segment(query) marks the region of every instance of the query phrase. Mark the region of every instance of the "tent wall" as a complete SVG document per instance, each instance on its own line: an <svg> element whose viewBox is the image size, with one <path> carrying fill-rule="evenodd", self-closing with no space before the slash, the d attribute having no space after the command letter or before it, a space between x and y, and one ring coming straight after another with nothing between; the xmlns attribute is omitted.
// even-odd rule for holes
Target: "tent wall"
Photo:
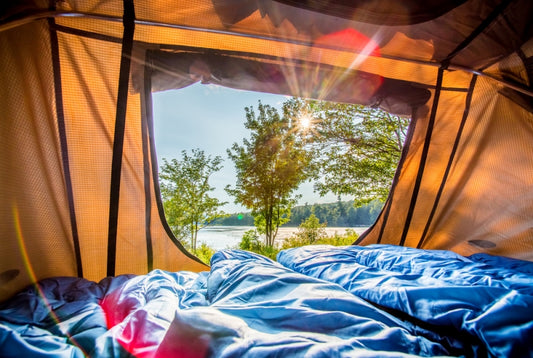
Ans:
<svg viewBox="0 0 533 358"><path fill-rule="evenodd" d="M378 242L434 249L448 249L467 256L479 251L531 260L532 232L531 214L533 206L533 115L500 93L502 87L487 79L475 78L471 92L441 90L438 108L416 202L410 215L409 210L415 188L428 127L430 113L426 116L417 120L414 136L401 171L397 186L389 199L385 210L374 227L360 243L365 244Z"/></svg>
<svg viewBox="0 0 533 358"><path fill-rule="evenodd" d="M108 241L111 173L121 50L121 41L116 42L57 32L57 57L52 53L53 27L47 20L41 20L0 33L1 55L1 126L2 170L0 186L1 207L2 259L0 263L0 300L37 279L54 276L82 276L92 280L99 280L107 275ZM116 264L115 274L133 273L142 274L155 267L173 271L180 270L200 271L208 268L183 249L165 226L158 209L147 118L141 105L140 94L129 90L117 227ZM59 124L62 119L64 123L65 143L62 147ZM70 182L74 206L69 207L69 186L66 181ZM80 257L76 253L76 240L79 244ZM65 170L65 163L69 168L69 176ZM55 82L54 69L59 83ZM58 103L56 94L62 98Z"/></svg>
<svg viewBox="0 0 533 358"><path fill-rule="evenodd" d="M0 150L2 157L0 175L0 210L2 218L0 222L2 260L0 262L0 272L3 277L0 294L3 298L8 294L39 278L55 275L76 275L76 265L71 234L68 205L62 173L61 155L54 104L54 83L48 26L46 20L0 34L0 47L2 51L0 58L1 73L0 100L1 104L0 125Z"/></svg>

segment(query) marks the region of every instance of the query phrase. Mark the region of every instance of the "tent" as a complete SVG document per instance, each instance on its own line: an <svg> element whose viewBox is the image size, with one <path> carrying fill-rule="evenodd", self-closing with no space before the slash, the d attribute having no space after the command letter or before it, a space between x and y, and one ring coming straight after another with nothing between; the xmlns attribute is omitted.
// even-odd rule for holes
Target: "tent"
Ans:
<svg viewBox="0 0 533 358"><path fill-rule="evenodd" d="M353 2L337 0L185 0L177 1L105 0L20 0L0 4L0 216L0 302L32 283L55 276L82 277L92 281L123 274L145 274L155 269L198 272L210 269L175 240L164 218L158 184L151 100L152 92L180 88L199 82L250 90L373 106L412 118L404 150L385 206L374 225L355 242L360 246L379 244L452 251L463 256L482 253L533 261L533 65L533 3L529 0L456 0L400 1L380 0Z"/></svg>
<svg viewBox="0 0 533 358"><path fill-rule="evenodd" d="M268 347L289 349L286 354L330 353L380 351L425 355L512 356L531 351L533 252L533 3L529 0L377 0L352 2L339 0L159 0L19 0L0 4L0 303L0 327L0 353L17 356L47 352L54 356L111 355L164 356L177 350L185 355L268 356ZM198 81L234 88L372 106L412 118L403 152L384 208L374 224L351 246L342 249L324 248L285 252L278 257L283 267L246 252L220 252L207 267L175 239L164 218L159 190L151 93L188 86ZM132 310L143 302L160 311ZM306 336L291 325L315 328ZM162 293L189 292L177 299ZM254 287L260 281L271 296ZM132 295L134 282L144 287ZM311 324L311 308L319 319ZM83 318L73 323L74 310Z"/></svg>
<svg viewBox="0 0 533 358"><path fill-rule="evenodd" d="M378 1L356 7L343 2L237 1L136 2L106 1L23 1L3 4L1 30L2 152L1 206L2 257L0 272L9 278L1 286L3 299L34 280L55 275L72 275L95 279L122 273L144 273L153 268L205 270L205 266L185 251L169 231L162 215L157 183L151 115L151 91L182 87L199 80L239 88L379 106L395 113L411 114L413 119L408 141L383 213L358 244L385 243L434 249L448 249L463 254L485 252L529 260L533 260L533 175L531 93L529 82L533 52L530 19L533 4L529 1L436 1L420 5L415 1L398 2ZM355 47L348 42L351 34L329 39L325 35L349 30L355 30L373 40ZM383 86L370 93L364 90L376 75L384 79ZM188 73L195 61L205 65L209 76Z"/></svg>

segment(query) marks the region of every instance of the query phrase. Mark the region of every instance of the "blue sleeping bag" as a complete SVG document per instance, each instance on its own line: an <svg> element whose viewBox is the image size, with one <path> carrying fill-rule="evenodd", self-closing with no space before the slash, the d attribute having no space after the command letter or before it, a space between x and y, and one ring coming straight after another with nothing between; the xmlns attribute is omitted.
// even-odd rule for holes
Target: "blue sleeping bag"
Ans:
<svg viewBox="0 0 533 358"><path fill-rule="evenodd" d="M109 278L97 283L75 278L46 279L22 292L0 305L0 356L5 357L222 357L373 357L447 356L453 353L444 345L431 339L431 334L411 322L405 321L355 296L337 284L303 275L261 256L238 250L217 252L212 259L212 271L203 273L153 271L146 275Z"/></svg>
<svg viewBox="0 0 533 358"><path fill-rule="evenodd" d="M467 355L503 357L533 356L533 263L483 254L464 257L449 251L424 250L388 245L380 245L337 247L316 245L286 250L278 254L278 262L297 272L338 284L355 295L402 318L420 325L439 334L441 343L451 338L460 339ZM451 342L455 346L461 342Z"/></svg>
<svg viewBox="0 0 533 358"><path fill-rule="evenodd" d="M61 277L46 279L24 290L0 305L0 357L9 357L351 357L462 356L497 357L532 356L532 263L479 254L468 258L445 251L428 251L382 245L366 247L341 247L311 246L283 251L278 256L279 263L259 255L239 250L227 250L216 253L211 260L211 271L202 273L153 271L146 275L127 275L104 279L98 283L76 278Z"/></svg>

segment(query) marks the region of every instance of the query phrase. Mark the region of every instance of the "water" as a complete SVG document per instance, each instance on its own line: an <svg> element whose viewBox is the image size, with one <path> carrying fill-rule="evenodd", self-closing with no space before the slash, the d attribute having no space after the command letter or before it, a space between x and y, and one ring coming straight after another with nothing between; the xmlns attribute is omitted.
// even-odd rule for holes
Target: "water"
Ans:
<svg viewBox="0 0 533 358"><path fill-rule="evenodd" d="M205 243L213 249L218 250L237 247L244 233L245 232L255 228L252 226L210 226L202 228L198 233L198 247L201 243ZM343 235L347 229L352 229L359 234L363 233L368 227L357 227L353 228L337 227L327 227L325 229L328 235L332 235L336 233ZM296 227L280 227L275 241L286 239L299 229Z"/></svg>

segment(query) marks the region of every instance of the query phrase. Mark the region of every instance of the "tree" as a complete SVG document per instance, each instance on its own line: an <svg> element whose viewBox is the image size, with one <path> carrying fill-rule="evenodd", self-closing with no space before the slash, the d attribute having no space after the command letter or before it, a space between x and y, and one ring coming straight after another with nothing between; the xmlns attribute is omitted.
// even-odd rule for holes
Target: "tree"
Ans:
<svg viewBox="0 0 533 358"><path fill-rule="evenodd" d="M227 186L226 191L235 198L235 203L239 203L251 210L254 217L254 224L260 233L265 235L265 245L272 248L279 227L290 219L290 211L297 199L293 194L300 184L308 178L309 158L308 153L304 150L303 143L297 133L298 127L291 117L285 115L281 116L275 108L258 102L257 114L252 107L245 107L246 117L245 127L251 131L250 139L244 138L242 145L235 143L227 152L230 159L234 162L237 175L235 187Z"/></svg>
<svg viewBox="0 0 533 358"><path fill-rule="evenodd" d="M308 148L312 151L317 175L317 181L314 188L322 195L329 192L339 195L349 195L354 197L354 205L359 206L376 199L383 202L387 198L395 171L399 161L406 135L409 119L393 115L384 111L359 105L342 104L318 101L306 101L292 98L290 106L293 116L305 116L311 124L307 137Z"/></svg>
<svg viewBox="0 0 533 358"><path fill-rule="evenodd" d="M173 232L178 239L183 240L188 236L190 240L191 251L196 252L197 235L198 231L218 218L226 216L219 208L226 203L209 196L209 192L215 190L207 183L210 176L221 169L222 158L218 156L214 157L208 156L201 149L193 149L190 156L184 149L181 161L173 158L169 163L164 157L160 172L161 189L167 220Z"/></svg>

